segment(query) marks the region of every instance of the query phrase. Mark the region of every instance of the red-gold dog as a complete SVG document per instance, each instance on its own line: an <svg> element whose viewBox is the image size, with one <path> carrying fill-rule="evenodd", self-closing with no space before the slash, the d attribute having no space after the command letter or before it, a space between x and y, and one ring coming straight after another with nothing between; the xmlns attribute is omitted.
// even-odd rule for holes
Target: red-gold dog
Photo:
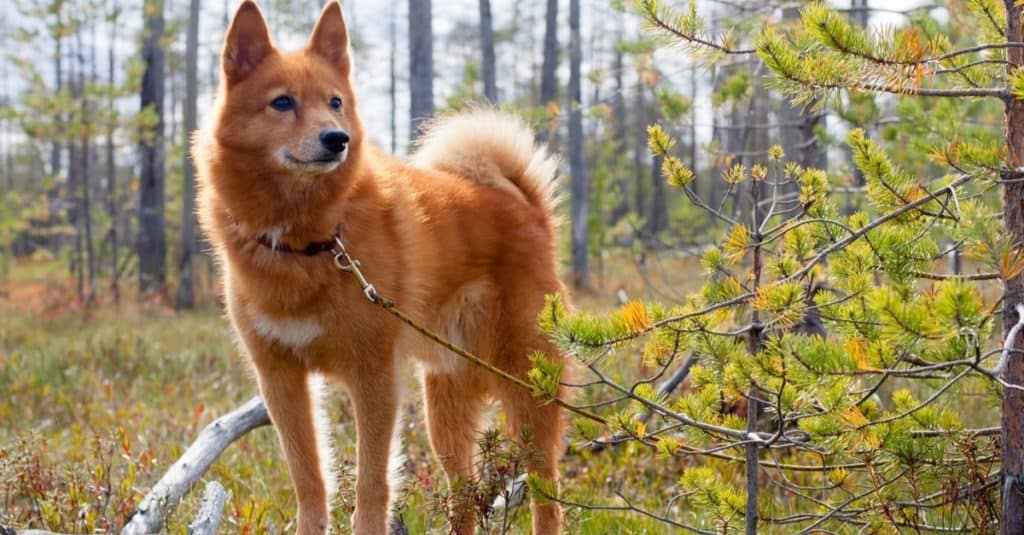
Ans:
<svg viewBox="0 0 1024 535"><path fill-rule="evenodd" d="M490 398L500 400L514 437L528 425L535 453L531 473L557 480L563 430L563 411L554 404L540 406L526 389L507 382L431 342L367 300L355 278L338 272L328 251L337 234L375 287L415 320L509 373L525 379L531 354L540 351L555 359L564 359L536 326L546 294L565 294L556 272L551 184L557 165L519 120L493 111L476 111L439 120L428 129L410 164L383 154L366 141L352 82L348 35L339 2L329 1L303 50L288 53L276 50L257 4L246 0L238 8L222 49L223 77L211 125L196 136L193 151L199 170L199 216L222 262L227 311L253 366L292 475L298 503L297 533L318 535L328 530L329 452L320 435L315 378L318 374L339 382L348 390L354 407L358 445L354 529L357 534L381 534L387 531L391 494L387 473L396 427L400 366L412 360L421 366L430 440L450 482L471 476L482 410ZM532 505L534 533L557 533L562 513L555 502ZM475 518L471 510L461 510L451 517L454 532L473 533Z"/></svg>

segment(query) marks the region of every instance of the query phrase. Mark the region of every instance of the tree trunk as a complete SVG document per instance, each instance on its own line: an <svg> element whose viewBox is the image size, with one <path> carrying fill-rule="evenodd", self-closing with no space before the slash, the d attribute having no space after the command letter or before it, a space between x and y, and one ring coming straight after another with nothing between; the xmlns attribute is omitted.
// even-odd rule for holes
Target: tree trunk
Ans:
<svg viewBox="0 0 1024 535"><path fill-rule="evenodd" d="M793 105L783 98L781 105L783 109L782 118L783 123L782 132L782 143L789 160L798 162L806 168L814 168L825 169L827 165L826 154L816 136L815 127L824 117L823 113L811 111L815 102L805 105ZM787 21L800 20L799 7L790 7L783 10L783 18ZM852 0L855 8L858 1L865 2L867 0ZM859 13L868 14L864 11L854 13L855 20Z"/></svg>
<svg viewBox="0 0 1024 535"><path fill-rule="evenodd" d="M1002 394L1001 440L1002 508L1000 530L1003 535L1024 533L1024 471L1022 467L1024 455L1024 393L1016 389L1004 388ZM1009 168L1018 169L1024 166L1024 100L1010 97L1005 104L1007 159ZM1004 190L1004 229L1017 245L1024 243L1024 182L1005 175ZM1011 279L1004 279L1003 315L1004 332L1008 332L1017 320L1014 306L1024 301L1024 275L1019 274ZM1021 26L1021 6L1014 0L1004 0L1007 25L1005 34L1007 42L1020 42L1023 38ZM1024 384L1024 358L1016 354L1007 363L1003 377L1010 384ZM1024 67L1024 49L1008 48L1006 53L1009 64L1007 68L1008 74ZM1016 348L1022 347L1023 337L1019 336L1009 346Z"/></svg>
<svg viewBox="0 0 1024 535"><path fill-rule="evenodd" d="M867 28L869 11L868 10L868 0L850 0L853 20L862 28ZM852 169L852 186L857 187L863 187L866 183L866 179L863 173L857 166L853 164L853 151L845 142L842 147L846 160L850 165ZM854 194L847 194L844 210L846 214L851 214L857 210L854 200ZM870 136L871 132L866 124L865 129Z"/></svg>
<svg viewBox="0 0 1024 535"><path fill-rule="evenodd" d="M634 155L634 179L633 198L634 212L638 217L647 217L645 184L647 180L647 172L645 163L648 152L647 120L645 96L645 88L642 70L638 68L638 74L634 106L635 121L634 128Z"/></svg>
<svg viewBox="0 0 1024 535"><path fill-rule="evenodd" d="M143 134L140 146L141 159L139 221L139 233L137 244L140 292L144 294L153 292L163 287L166 279L166 254L164 190L165 164L163 127L164 65L164 53L160 43L164 28L164 0L146 0L144 6L145 25L143 49L143 59L145 66L141 88L141 109L152 109L156 116L156 121L152 130Z"/></svg>
<svg viewBox="0 0 1024 535"><path fill-rule="evenodd" d="M61 170L61 161L62 145L60 139L61 134L64 130L63 125L63 114L57 112L54 117L57 132L56 139L51 147L50 164L50 172L52 176L57 177ZM54 67L56 91L58 95L63 90L63 67L62 63L63 55L63 40L62 35L58 33L55 37ZM62 23L62 2L55 6L58 25Z"/></svg>
<svg viewBox="0 0 1024 535"><path fill-rule="evenodd" d="M571 240L573 275L573 283L576 288L589 288L590 284L588 243L589 189L584 167L581 97L581 66L580 13L579 0L570 0L569 20L570 34L570 53L569 110L569 138L571 185Z"/></svg>
<svg viewBox="0 0 1024 535"><path fill-rule="evenodd" d="M620 133L627 133L624 75L624 53L621 46L623 38L623 28L625 17L619 17L615 39L615 47L612 67L614 82L614 91L612 108L614 121L614 128ZM610 224L615 224L629 212L630 182L627 178L618 180L620 196L619 202L610 215ZM628 145L628 138L621 134L616 140L622 152L626 152Z"/></svg>
<svg viewBox="0 0 1024 535"><path fill-rule="evenodd" d="M433 89L433 46L431 0L409 0L409 51L410 73L410 142L414 141L419 134L422 121L434 114Z"/></svg>
<svg viewBox="0 0 1024 535"><path fill-rule="evenodd" d="M390 46L389 59L389 94L390 116L390 146L392 155L397 152L397 93L396 88L397 84L396 63L397 52L396 19L395 10L392 10L389 21L389 42Z"/></svg>
<svg viewBox="0 0 1024 535"><path fill-rule="evenodd" d="M482 57L481 62L481 73L483 82L485 98L492 104L496 104L498 100L496 81L495 50L492 18L490 0L479 0L480 33Z"/></svg>
<svg viewBox="0 0 1024 535"><path fill-rule="evenodd" d="M545 31L539 101L540 106L546 107L556 99L557 91L558 43L557 27L558 9L558 0L547 0L545 19ZM547 142L551 134L550 128L542 128L537 135L537 140L541 142Z"/></svg>
<svg viewBox="0 0 1024 535"><path fill-rule="evenodd" d="M656 235L668 227L668 210L666 184L661 174L663 157L652 155L649 175L651 182L651 191L649 212L647 222L648 239L652 244L657 242ZM653 109L654 115L649 120L652 124L660 120L660 109L655 101Z"/></svg>
<svg viewBox="0 0 1024 535"><path fill-rule="evenodd" d="M66 145L68 154L67 171L68 182L65 194L68 205L67 219L72 231L74 239L73 255L71 260L70 269L75 278L77 297L82 304L86 301L85 288L85 259L82 229L83 200L81 183L83 179L80 161L83 157L77 136L69 136ZM83 85L79 75L82 66L79 61L81 44L80 34L75 33L80 39L72 40L71 61L68 81L70 98L70 123L74 124L76 120L81 121L82 117L75 117L75 112L82 113L82 93Z"/></svg>
<svg viewBox="0 0 1024 535"><path fill-rule="evenodd" d="M179 265L180 280L176 300L176 306L178 310L192 308L194 304L194 256L197 249L195 211L194 206L194 165L189 148L191 135L197 128L198 58L198 42L200 7L200 0L190 0L189 18L186 42L186 79L184 111L184 145L182 211L181 242L181 257Z"/></svg>
<svg viewBox="0 0 1024 535"><path fill-rule="evenodd" d="M661 172L663 157L652 155L651 162L650 176L652 185L652 190L650 202L650 212L647 224L647 230L649 234L649 240L653 243L657 242L657 234L667 229L668 225L668 210L666 184Z"/></svg>
<svg viewBox="0 0 1024 535"><path fill-rule="evenodd" d="M117 120L112 118L106 126L106 155L107 191L106 206L110 223L109 233L111 252L110 266L111 276L110 287L115 303L120 303L120 296L119 277L120 273L119 262L119 242L118 225L119 215L117 197L116 163L115 156L114 136ZM118 17L119 7L115 1L111 8L110 31L110 41L108 45L108 84L109 88L107 104L109 110L113 112L115 104L113 90L115 83L115 44L117 40Z"/></svg>

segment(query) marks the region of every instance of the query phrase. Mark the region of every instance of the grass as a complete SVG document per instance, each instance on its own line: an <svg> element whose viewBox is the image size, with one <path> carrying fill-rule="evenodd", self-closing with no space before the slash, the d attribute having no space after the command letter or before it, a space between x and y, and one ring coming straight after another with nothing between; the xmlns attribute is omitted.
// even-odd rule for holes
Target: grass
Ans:
<svg viewBox="0 0 1024 535"><path fill-rule="evenodd" d="M211 420L243 403L256 392L247 364L235 348L227 321L214 301L187 313L176 313L156 303L102 305L87 312L77 304L60 266L50 262L27 262L14 268L0 292L0 460L0 525L72 533L103 532L118 529L150 487ZM272 428L257 429L231 446L205 477L219 481L231 492L220 533L278 533L293 530L295 506L289 479ZM625 488L641 489L639 505L655 507L669 498L682 462L673 459L660 466L637 466L630 462L632 445L597 454L587 452L568 455L563 465L565 495L573 500L619 504L613 490ZM447 532L442 509L452 499L429 448L417 393L407 395L403 433L408 463L397 512L412 533ZM338 458L339 492L333 511L334 532L347 533L353 504L354 430L344 395L339 392L328 406ZM638 514L568 509L566 533L661 533L666 527ZM620 288L630 295L649 295L642 282L615 282L604 277L608 290L579 297L582 307L611 307ZM168 533L184 533L198 505L201 483L170 517ZM516 464L508 440L494 443L490 466ZM528 531L529 509L522 506L510 514L511 532ZM623 281L635 281L630 261L620 259L605 270L625 273ZM676 265L664 272L690 277L699 271ZM502 515L496 515L489 531L499 533ZM485 484L473 489L478 499Z"/></svg>

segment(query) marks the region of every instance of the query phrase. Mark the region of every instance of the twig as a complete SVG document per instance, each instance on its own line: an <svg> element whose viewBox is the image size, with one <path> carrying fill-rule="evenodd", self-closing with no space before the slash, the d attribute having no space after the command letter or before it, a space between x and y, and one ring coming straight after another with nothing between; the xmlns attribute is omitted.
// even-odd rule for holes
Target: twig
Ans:
<svg viewBox="0 0 1024 535"><path fill-rule="evenodd" d="M270 424L269 416L261 398L256 396L241 407L219 418L205 428L188 449L163 476L141 502L123 529L120 535L142 535L160 532L169 515L185 495L206 472L212 464L229 445L253 429Z"/></svg>
<svg viewBox="0 0 1024 535"><path fill-rule="evenodd" d="M206 485L199 511L188 528L188 535L214 535L220 522L224 507L230 493L225 490L223 486L216 481L209 481Z"/></svg>

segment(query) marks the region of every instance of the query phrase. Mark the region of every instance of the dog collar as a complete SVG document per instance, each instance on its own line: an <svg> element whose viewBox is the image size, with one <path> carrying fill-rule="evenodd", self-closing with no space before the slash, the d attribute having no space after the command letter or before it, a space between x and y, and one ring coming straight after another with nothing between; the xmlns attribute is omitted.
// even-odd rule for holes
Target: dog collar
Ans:
<svg viewBox="0 0 1024 535"><path fill-rule="evenodd" d="M273 241L266 235L260 235L256 241L261 245L276 252L280 252L300 254L307 256L315 256L321 253L331 251L336 247L337 242L340 238L340 229L338 229L332 237L327 240L308 243L303 249L296 249L285 243L281 243Z"/></svg>

